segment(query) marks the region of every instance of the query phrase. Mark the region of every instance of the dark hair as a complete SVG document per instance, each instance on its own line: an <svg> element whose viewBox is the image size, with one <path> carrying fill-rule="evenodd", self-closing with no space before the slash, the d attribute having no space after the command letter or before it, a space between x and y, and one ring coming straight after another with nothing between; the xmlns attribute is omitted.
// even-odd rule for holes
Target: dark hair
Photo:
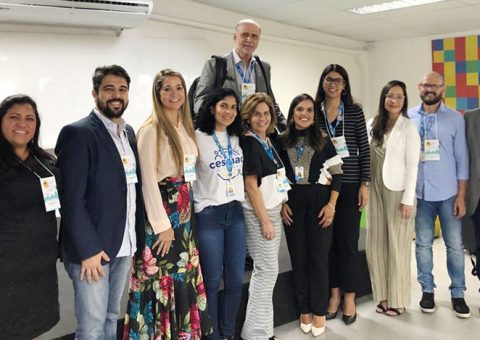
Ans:
<svg viewBox="0 0 480 340"><path fill-rule="evenodd" d="M323 71L320 78L315 100L317 106L320 108L320 106L325 100L325 92L323 88L323 83L328 73L332 72L336 72L341 75L345 82L345 88L342 94L342 101L346 107L357 105L353 100L351 93L349 78L348 74L345 68L340 65L336 64L329 64Z"/></svg>
<svg viewBox="0 0 480 340"><path fill-rule="evenodd" d="M270 125L267 130L267 135L273 133L275 129L277 122L274 105L272 99L268 94L262 92L258 92L250 95L247 99L243 105L241 112L241 117L242 123L245 129L250 129L250 121L254 113L256 108L258 104L264 103L268 106L271 119Z"/></svg>
<svg viewBox="0 0 480 340"><path fill-rule="evenodd" d="M35 101L29 96L21 94L7 96L0 104L0 125L5 115L14 105L21 104L31 105L36 118L36 127L34 135L32 139L28 144L29 151L39 158L46 160L53 160L53 157L39 146L38 144L41 122ZM14 148L6 139L0 128L0 168L19 165L19 158L15 153Z"/></svg>
<svg viewBox="0 0 480 340"><path fill-rule="evenodd" d="M379 103L378 112L373 121L371 133L372 137L379 145L383 145L383 139L385 132L386 134L388 119L388 112L385 108L385 104L386 96L392 87L398 86L401 88L405 97L401 112L403 116L408 118L407 109L408 111L408 102L406 86L404 82L397 80L392 80L387 83L382 89L380 98Z"/></svg>
<svg viewBox="0 0 480 340"><path fill-rule="evenodd" d="M215 129L216 122L215 119L214 111L216 104L225 98L230 96L234 97L237 105L236 112L236 116L233 122L227 128L227 134L239 136L242 134L242 126L239 108L238 109L239 101L233 89L225 88L217 88L210 91L205 97L199 112L197 120L197 125L200 131L212 135Z"/></svg>
<svg viewBox="0 0 480 340"><path fill-rule="evenodd" d="M306 140L307 140L309 146L313 148L316 152L320 152L325 144L325 140L320 129L318 121L317 111L314 99L309 95L305 93L298 95L291 102L288 114L286 131L281 134L280 139L282 143L285 147L293 147L296 145L298 138L297 130L295 129L294 116L294 111L297 106L300 103L305 100L309 100L313 103L314 107L313 123L308 129L307 136Z"/></svg>
<svg viewBox="0 0 480 340"><path fill-rule="evenodd" d="M93 88L97 93L99 88L99 87L104 77L108 75L113 75L121 77L125 79L127 83L128 88L130 84L130 77L125 69L118 65L109 65L107 66L101 66L96 68L92 79L93 84Z"/></svg>

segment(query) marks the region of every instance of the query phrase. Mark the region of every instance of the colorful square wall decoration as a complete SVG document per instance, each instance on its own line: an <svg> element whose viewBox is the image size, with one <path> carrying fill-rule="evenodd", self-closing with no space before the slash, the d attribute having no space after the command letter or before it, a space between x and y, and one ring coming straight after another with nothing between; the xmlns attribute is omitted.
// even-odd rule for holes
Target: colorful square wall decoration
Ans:
<svg viewBox="0 0 480 340"><path fill-rule="evenodd" d="M446 105L459 111L463 112L468 109L479 108L480 86L479 78L480 72L480 36L476 35L471 36L450 38L432 40L432 62L433 70L443 75L446 87L445 96L445 101Z"/></svg>

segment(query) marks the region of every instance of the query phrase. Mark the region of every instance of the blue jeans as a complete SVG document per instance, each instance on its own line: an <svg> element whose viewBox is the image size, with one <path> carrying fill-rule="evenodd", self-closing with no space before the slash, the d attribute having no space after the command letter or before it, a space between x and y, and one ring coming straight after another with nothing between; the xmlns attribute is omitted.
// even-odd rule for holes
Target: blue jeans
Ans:
<svg viewBox="0 0 480 340"><path fill-rule="evenodd" d="M245 224L241 204L237 200L218 206L209 206L196 215L198 244L200 253L200 258L206 291L209 310L214 332L208 339L217 339L221 336L234 336L236 320L241 300L246 248ZM222 278L224 282L223 301L218 302L218 292Z"/></svg>
<svg viewBox="0 0 480 340"><path fill-rule="evenodd" d="M452 298L463 298L465 287L464 260L464 250L461 219L458 219L453 216L453 207L456 196L453 196L448 199L443 201L426 201L418 198L417 207L417 212L415 220L416 226L416 249L417 271L417 279L421 286L423 292L433 293L435 287L434 278L432 273L433 265L433 255L432 248L434 237L434 227L435 219L438 213L441 226L442 234L447 250L447 268L451 281L450 289Z"/></svg>
<svg viewBox="0 0 480 340"><path fill-rule="evenodd" d="M65 268L69 276L73 280L75 299L75 311L77 322L76 339L81 340L116 340L117 328L117 322L120 312L120 304L128 273L131 267L132 259L127 256L113 259L107 264L103 266L104 276L97 282L88 283L86 278L80 281L80 274L81 264L65 263Z"/></svg>

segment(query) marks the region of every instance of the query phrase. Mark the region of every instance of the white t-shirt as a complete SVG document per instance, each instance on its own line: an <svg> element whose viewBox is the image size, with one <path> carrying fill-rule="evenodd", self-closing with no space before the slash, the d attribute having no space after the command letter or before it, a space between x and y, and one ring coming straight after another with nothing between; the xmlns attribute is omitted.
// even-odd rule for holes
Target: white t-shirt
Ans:
<svg viewBox="0 0 480 340"><path fill-rule="evenodd" d="M233 201L243 202L245 198L244 192L243 171L243 155L242 150L239 145L239 138L236 136L230 136L233 160L232 173L230 177L226 164L227 159L221 153L212 135L196 130L196 136L199 153L196 166L197 176L197 180L193 182L194 206L196 213L201 212L206 206L218 206ZM216 136L224 151L224 155L228 158L228 136L226 131L224 132L215 132ZM230 185L233 189L233 193L227 194Z"/></svg>

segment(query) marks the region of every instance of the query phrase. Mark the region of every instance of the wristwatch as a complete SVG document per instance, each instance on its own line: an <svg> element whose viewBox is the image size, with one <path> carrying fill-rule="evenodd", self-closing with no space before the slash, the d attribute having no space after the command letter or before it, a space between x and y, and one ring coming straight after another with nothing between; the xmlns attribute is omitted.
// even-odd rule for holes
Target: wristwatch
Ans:
<svg viewBox="0 0 480 340"><path fill-rule="evenodd" d="M363 181L362 180L361 185L367 188L368 190L370 187L370 181Z"/></svg>

